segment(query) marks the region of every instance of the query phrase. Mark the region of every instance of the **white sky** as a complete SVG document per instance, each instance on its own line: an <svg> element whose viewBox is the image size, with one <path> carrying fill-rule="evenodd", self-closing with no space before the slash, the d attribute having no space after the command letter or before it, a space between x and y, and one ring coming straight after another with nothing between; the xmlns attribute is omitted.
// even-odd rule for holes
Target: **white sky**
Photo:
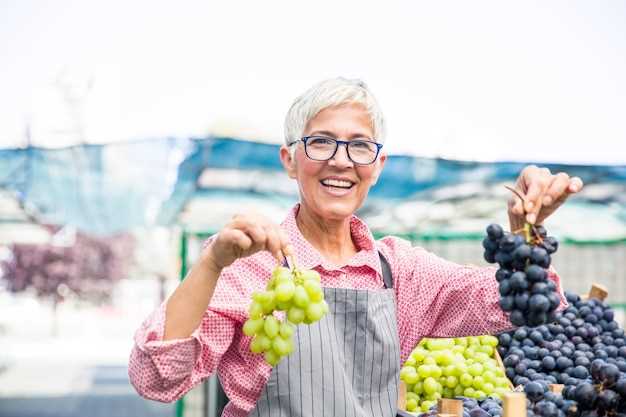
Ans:
<svg viewBox="0 0 626 417"><path fill-rule="evenodd" d="M23 145L25 125L30 122L33 143L43 146L63 146L80 140L76 120L82 120L84 136L88 142L105 142L152 137L202 135L215 131L280 143L284 116L293 99L317 80L336 75L362 78L370 85L383 107L389 127L386 149L391 153L483 160L527 160L590 163L626 163L626 1L410 1L402 2L330 1L213 1L195 2L123 1L66 1L0 0L0 147ZM65 93L82 103L82 113L72 113L59 85L66 84Z"/></svg>

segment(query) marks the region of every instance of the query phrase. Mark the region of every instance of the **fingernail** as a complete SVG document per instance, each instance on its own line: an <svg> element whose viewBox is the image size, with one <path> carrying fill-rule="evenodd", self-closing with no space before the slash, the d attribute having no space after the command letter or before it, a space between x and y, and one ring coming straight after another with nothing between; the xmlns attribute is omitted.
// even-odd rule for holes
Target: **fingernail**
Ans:
<svg viewBox="0 0 626 417"><path fill-rule="evenodd" d="M526 209L527 211L532 210L533 206L534 206L533 202L530 201L526 203Z"/></svg>
<svg viewBox="0 0 626 417"><path fill-rule="evenodd" d="M543 201L543 205L548 206L552 203L552 200L551 196L544 196Z"/></svg>
<svg viewBox="0 0 626 417"><path fill-rule="evenodd" d="M575 184L571 184L570 186L570 190L573 192L577 192L578 190L578 186Z"/></svg>
<svg viewBox="0 0 626 417"><path fill-rule="evenodd" d="M536 215L533 213L531 213L526 216L526 218L528 223L533 224L534 224L536 219Z"/></svg>

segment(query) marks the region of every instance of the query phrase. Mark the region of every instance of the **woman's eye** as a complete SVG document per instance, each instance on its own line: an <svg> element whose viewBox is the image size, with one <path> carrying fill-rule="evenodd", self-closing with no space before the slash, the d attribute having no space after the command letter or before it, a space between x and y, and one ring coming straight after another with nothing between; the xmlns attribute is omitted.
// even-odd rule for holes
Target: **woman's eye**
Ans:
<svg viewBox="0 0 626 417"><path fill-rule="evenodd" d="M353 149L366 151L375 151L374 147L376 147L371 142L363 141L353 141L349 144Z"/></svg>
<svg viewBox="0 0 626 417"><path fill-rule="evenodd" d="M315 145L328 145L333 143L333 140L328 138L311 138L310 140L310 144Z"/></svg>

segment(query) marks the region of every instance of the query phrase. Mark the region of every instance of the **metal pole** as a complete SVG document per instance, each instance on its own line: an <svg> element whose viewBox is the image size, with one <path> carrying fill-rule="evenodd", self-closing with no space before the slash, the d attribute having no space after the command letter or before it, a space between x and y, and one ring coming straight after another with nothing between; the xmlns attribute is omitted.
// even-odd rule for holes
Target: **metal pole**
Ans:
<svg viewBox="0 0 626 417"><path fill-rule="evenodd" d="M188 264L187 266L188 260L187 261L188 251L188 237L187 233L184 229L181 234L180 247L180 252L179 254L181 263L180 270L180 281L184 280L187 272ZM175 417L184 417L184 407L185 409L184 396L176 402L175 411Z"/></svg>

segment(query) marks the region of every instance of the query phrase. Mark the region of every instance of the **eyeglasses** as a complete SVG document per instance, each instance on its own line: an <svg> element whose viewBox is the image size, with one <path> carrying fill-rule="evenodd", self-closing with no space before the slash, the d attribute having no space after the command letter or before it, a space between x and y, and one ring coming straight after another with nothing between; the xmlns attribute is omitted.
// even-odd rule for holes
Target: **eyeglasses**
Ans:
<svg viewBox="0 0 626 417"><path fill-rule="evenodd" d="M334 157L340 144L346 146L348 158L354 163L360 165L367 165L371 164L376 160L380 150L383 145L370 140L357 139L349 141L344 141L322 136L307 136L291 143L290 146L300 141L304 142L305 152L308 158L317 161L327 161Z"/></svg>

